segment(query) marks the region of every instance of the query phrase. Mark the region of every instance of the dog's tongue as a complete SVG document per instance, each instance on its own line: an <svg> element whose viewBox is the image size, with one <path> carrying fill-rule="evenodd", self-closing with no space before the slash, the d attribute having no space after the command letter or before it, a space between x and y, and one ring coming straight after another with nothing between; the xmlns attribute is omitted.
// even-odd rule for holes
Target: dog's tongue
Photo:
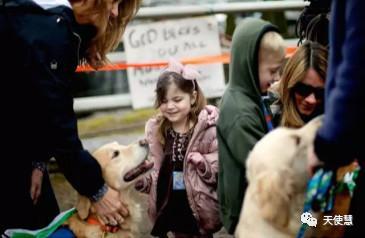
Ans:
<svg viewBox="0 0 365 238"><path fill-rule="evenodd" d="M152 168L154 164L153 161L151 161L145 160L145 161L135 168L126 173L124 177L123 178L125 182L129 182L133 180L139 176L140 175L146 172Z"/></svg>

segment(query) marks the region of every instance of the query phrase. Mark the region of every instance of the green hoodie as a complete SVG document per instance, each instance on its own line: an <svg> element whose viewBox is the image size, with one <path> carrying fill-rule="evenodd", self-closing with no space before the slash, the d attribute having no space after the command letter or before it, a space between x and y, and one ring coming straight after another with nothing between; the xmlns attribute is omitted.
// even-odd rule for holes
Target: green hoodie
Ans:
<svg viewBox="0 0 365 238"><path fill-rule="evenodd" d="M228 86L222 98L220 109L220 115L217 127L217 134L219 150L219 169L218 192L220 207L220 213L222 221L227 231L232 235L238 222L241 208L247 184L245 173L245 162L249 152L253 147L257 141L261 139L268 131L261 102L261 97L258 74L258 53L262 36L269 31L278 31L275 27L268 22L258 19L249 18L244 20L237 27L234 33L231 52L231 59Z"/></svg>

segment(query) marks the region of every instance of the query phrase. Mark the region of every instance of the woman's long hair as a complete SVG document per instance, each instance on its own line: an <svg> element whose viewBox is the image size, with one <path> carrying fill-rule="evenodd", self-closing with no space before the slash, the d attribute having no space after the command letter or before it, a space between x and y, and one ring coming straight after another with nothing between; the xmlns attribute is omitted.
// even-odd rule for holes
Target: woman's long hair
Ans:
<svg viewBox="0 0 365 238"><path fill-rule="evenodd" d="M203 93L196 80L192 80L184 79L181 74L173 72L166 71L160 75L156 87L156 94L155 107L159 108L163 102L166 96L169 86L173 83L182 91L192 96L195 90L197 93L195 103L191 107L190 112L188 116L188 123L191 122L195 125L198 121L198 117L200 113L206 104L206 99ZM159 128L157 137L160 143L163 145L165 144L165 139L167 134L167 130L171 127L171 124L162 114L157 115L157 119L159 123Z"/></svg>
<svg viewBox="0 0 365 238"><path fill-rule="evenodd" d="M325 47L315 42L307 41L302 45L301 45L288 61L284 67L282 76L279 87L280 101L282 112L281 124L282 126L298 128L304 125L305 123L299 113L296 105L294 93L292 89L296 84L304 79L309 69L313 68L324 81L326 79L328 51Z"/></svg>
<svg viewBox="0 0 365 238"><path fill-rule="evenodd" d="M118 46L127 24L137 12L141 2L141 0L122 0L118 5L118 17L109 17L110 13L107 6L111 1L115 2L115 0L94 0L94 2L91 6L87 6L80 4L72 4L77 2L77 0L70 0L70 1L73 6L74 11L83 13L83 15L93 17L93 23L97 28L97 34L90 42L87 48L85 58L86 62L96 69L108 63L106 56L107 53L113 50Z"/></svg>

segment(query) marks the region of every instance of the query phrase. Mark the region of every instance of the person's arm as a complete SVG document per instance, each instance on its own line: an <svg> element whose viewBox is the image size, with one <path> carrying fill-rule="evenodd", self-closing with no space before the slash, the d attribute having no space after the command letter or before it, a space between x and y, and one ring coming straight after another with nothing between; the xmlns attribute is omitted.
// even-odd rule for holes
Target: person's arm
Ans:
<svg viewBox="0 0 365 238"><path fill-rule="evenodd" d="M207 134L212 133L210 141L206 150L207 153L193 152L189 153L187 158L187 162L193 164L196 168L198 174L203 181L208 184L213 185L217 185L218 163L218 144L216 136L216 126L209 128L206 132Z"/></svg>
<svg viewBox="0 0 365 238"><path fill-rule="evenodd" d="M328 94L326 100L326 108L323 126L319 130L315 139L315 152L319 158L328 166L339 166L347 163L354 159L359 151L364 149L360 147L363 143L365 115L365 92L365 72L364 68L365 56L365 24L363 20L363 9L365 9L365 1L359 0L346 1L345 14L345 26L344 43L341 49L335 49L331 48L331 50L341 50L342 59L337 68L329 68L335 72L330 72L335 81L335 86ZM336 9L341 11L344 9Z"/></svg>
<svg viewBox="0 0 365 238"><path fill-rule="evenodd" d="M63 44L60 42L41 42L47 39L36 39L30 43L28 54L29 62L28 61L29 79L34 86L33 90L37 92L35 111L42 113L44 123L41 125L46 132L42 135L48 137L45 138L48 154L56 159L66 178L79 193L90 198L99 193L104 185L100 167L96 160L88 152L84 150L78 135L76 115L73 110L73 98L71 90L71 78L73 75L69 62L75 60L67 58L73 56L66 48L63 53L59 47ZM61 32L67 29L60 28L61 33L57 31L61 39L68 32ZM68 39L62 39L67 42Z"/></svg>
<svg viewBox="0 0 365 238"><path fill-rule="evenodd" d="M161 158L160 158L163 153L162 148L158 141L157 136L157 125L158 123L155 118L154 118L147 120L145 127L145 139L146 139L149 146L149 151L148 158L149 160L154 162L154 167L151 173L148 174L144 176L136 183L135 188L139 191L143 193L150 193L152 185L157 183L157 181L161 164Z"/></svg>
<svg viewBox="0 0 365 238"><path fill-rule="evenodd" d="M31 177L30 194L34 205L35 204L38 202L38 199L41 194L43 177L44 173L48 172L47 171L47 166L45 161L32 161L32 173Z"/></svg>
<svg viewBox="0 0 365 238"><path fill-rule="evenodd" d="M102 222L106 224L117 224L123 221L122 217L128 215L128 211L120 201L119 193L113 191L105 185L100 166L96 160L88 151L84 150L78 135L77 126L77 120L73 108L73 100L70 87L71 79L63 77L55 72L42 62L36 59L46 59L45 52L37 51L34 56L31 79L33 80L39 95L38 105L44 113L47 118L47 123L43 129L47 130L49 151L55 158L65 176L72 186L81 194L89 198L92 202L97 215ZM63 73L62 68L59 72Z"/></svg>
<svg viewBox="0 0 365 238"><path fill-rule="evenodd" d="M83 149L81 142L78 136L77 127L77 120L73 108L73 100L70 89L70 82L62 82L62 80L69 80L64 78L57 78L57 76L51 75L46 78L41 78L44 74L38 76L38 84L40 96L43 102L42 106L48 118L48 123L50 151L57 161L62 171L67 179L71 184L80 194L88 197L95 201L102 197L101 191L103 190L104 182L99 165L89 152ZM38 72L44 71L40 68L35 70Z"/></svg>

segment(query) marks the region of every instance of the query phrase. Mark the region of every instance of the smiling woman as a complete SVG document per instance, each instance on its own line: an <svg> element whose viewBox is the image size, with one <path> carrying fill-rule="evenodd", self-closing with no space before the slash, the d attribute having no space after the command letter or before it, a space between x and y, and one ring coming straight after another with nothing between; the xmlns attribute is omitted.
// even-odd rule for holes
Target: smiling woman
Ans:
<svg viewBox="0 0 365 238"><path fill-rule="evenodd" d="M317 43L307 41L301 46L289 60L284 68L279 88L281 108L281 125L289 127L300 127L302 126L311 119L323 113L324 97L324 87L327 69L327 56L328 54L326 48Z"/></svg>

